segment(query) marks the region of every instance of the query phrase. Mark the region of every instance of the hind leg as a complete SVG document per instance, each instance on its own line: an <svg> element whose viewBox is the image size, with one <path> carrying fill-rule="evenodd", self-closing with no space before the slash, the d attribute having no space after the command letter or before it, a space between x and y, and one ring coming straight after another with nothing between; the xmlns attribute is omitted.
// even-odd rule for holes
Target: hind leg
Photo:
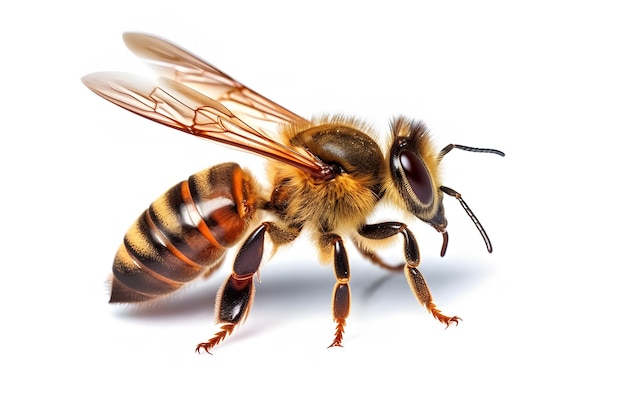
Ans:
<svg viewBox="0 0 626 417"><path fill-rule="evenodd" d="M240 325L244 322L249 313L253 303L255 288L253 279L259 268L264 252L265 233L269 234L271 239L275 245L285 244L293 240L298 236L300 229L296 228L283 228L274 223L264 222L251 233L241 247L235 258L232 273L222 286L218 294L216 304L216 324L218 328L213 337L206 341L197 345L196 351L204 350L208 352L220 343Z"/></svg>

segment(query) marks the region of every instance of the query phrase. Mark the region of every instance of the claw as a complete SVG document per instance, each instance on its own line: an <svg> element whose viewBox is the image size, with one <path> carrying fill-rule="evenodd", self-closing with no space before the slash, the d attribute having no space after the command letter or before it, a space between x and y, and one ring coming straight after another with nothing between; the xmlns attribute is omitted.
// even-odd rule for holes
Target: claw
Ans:
<svg viewBox="0 0 626 417"><path fill-rule="evenodd" d="M211 354L210 350L212 349L222 341L229 335L234 331L235 325L231 323L222 323L220 326L220 330L210 339L207 342L199 343L196 348L196 352L199 353L201 349L204 349L206 353Z"/></svg>
<svg viewBox="0 0 626 417"><path fill-rule="evenodd" d="M428 305L428 309L435 318L442 323L446 325L446 329L451 325L449 324L454 323L458 326L459 321L463 321L460 317L456 316L452 316L452 317L442 314L440 310L436 306L433 302Z"/></svg>
<svg viewBox="0 0 626 417"><path fill-rule="evenodd" d="M200 354L201 353L200 350L204 348L205 352L211 355L213 354L208 350L213 347L208 344L210 343L201 343L197 345L196 350L195 348L196 353Z"/></svg>
<svg viewBox="0 0 626 417"><path fill-rule="evenodd" d="M447 322L446 323L446 329L451 325L449 324L454 323L457 327L458 325L460 320L461 322L462 320L461 318L457 316L452 316L454 317L449 318Z"/></svg>

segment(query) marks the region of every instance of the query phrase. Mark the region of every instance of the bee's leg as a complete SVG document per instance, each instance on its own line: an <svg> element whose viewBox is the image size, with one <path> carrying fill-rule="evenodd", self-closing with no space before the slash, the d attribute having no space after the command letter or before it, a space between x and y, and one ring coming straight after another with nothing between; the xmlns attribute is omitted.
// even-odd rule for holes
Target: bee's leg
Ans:
<svg viewBox="0 0 626 417"><path fill-rule="evenodd" d="M219 330L206 342L199 343L196 348L197 353L203 348L207 353L233 332L236 327L245 321L253 302L255 287L254 289L253 275L246 277L238 276L234 271L221 287L217 297L216 310L216 320Z"/></svg>
<svg viewBox="0 0 626 417"><path fill-rule="evenodd" d="M207 353L218 344L227 336L231 334L237 325L241 324L246 318L252 305L255 291L253 280L254 275L257 271L263 256L264 238L268 225L264 223L251 233L236 255L232 273L219 290L216 305L216 319L219 329L212 338L205 342L198 344L196 349L197 353L203 348Z"/></svg>
<svg viewBox="0 0 626 417"><path fill-rule="evenodd" d="M377 254L373 251L369 249L363 247L356 241L354 241L355 245L359 251L365 258L369 260L376 265L385 269L393 271L402 271L405 265L404 263L396 265L391 265L387 263Z"/></svg>
<svg viewBox="0 0 626 417"><path fill-rule="evenodd" d="M332 304L333 319L336 324L335 336L333 341L328 347L342 346L343 336L347 318L349 314L351 297L349 288L350 272L348 258L343 241L340 236L333 234L326 234L322 236L320 243L323 251L328 252L332 251L334 263L334 270L336 281L333 291Z"/></svg>
<svg viewBox="0 0 626 417"><path fill-rule="evenodd" d="M398 222L387 222L383 223L366 225L359 230L359 234L367 239L378 240L389 238L397 234L401 234L404 240L404 248L406 263L404 269L407 280L415 296L421 304L425 306L432 315L438 320L448 326L453 323L457 324L461 319L456 316L447 316L441 313L435 304L427 284L418 267L420 263L420 257L418 245L413 233L409 230L405 224Z"/></svg>
<svg viewBox="0 0 626 417"><path fill-rule="evenodd" d="M265 236L266 231L274 243L280 245L296 238L301 230L297 228L283 228L272 222L264 222L251 233L241 247L235 258L232 273L219 290L216 303L216 323L219 329L209 341L198 344L196 349L197 353L203 348L207 353L233 332L236 327L244 322L252 306L255 291L253 279L258 270L261 261L263 257Z"/></svg>

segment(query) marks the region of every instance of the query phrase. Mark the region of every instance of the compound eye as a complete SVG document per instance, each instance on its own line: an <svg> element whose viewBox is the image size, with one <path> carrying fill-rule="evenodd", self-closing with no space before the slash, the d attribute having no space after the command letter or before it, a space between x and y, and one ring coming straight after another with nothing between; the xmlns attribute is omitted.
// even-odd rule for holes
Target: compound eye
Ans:
<svg viewBox="0 0 626 417"><path fill-rule="evenodd" d="M411 188L413 192L422 203L428 206L432 204L433 200L433 188L430 175L424 163L414 152L408 151L402 151L399 155L399 160Z"/></svg>

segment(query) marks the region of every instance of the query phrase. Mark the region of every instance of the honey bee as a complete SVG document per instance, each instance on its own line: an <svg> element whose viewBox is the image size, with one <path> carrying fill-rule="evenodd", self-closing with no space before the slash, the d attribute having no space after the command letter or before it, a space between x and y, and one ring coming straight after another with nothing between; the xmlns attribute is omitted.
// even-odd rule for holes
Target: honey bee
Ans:
<svg viewBox="0 0 626 417"><path fill-rule="evenodd" d="M439 171L442 158L453 149L503 155L502 151L451 144L437 152L424 124L405 117L393 118L387 141L380 144L371 128L357 119L343 116L325 116L307 120L257 93L193 54L163 39L146 34L124 33L124 41L131 51L154 66L162 76L155 81L123 73L106 72L87 75L82 80L89 89L115 104L144 117L201 138L222 143L267 158L269 187L263 187L248 170L233 162L216 165L193 175L173 187L151 204L129 229L114 259L110 303L135 303L153 300L176 291L195 278L209 275L220 266L228 248L238 246L231 273L219 290L216 302L216 330L212 337L196 346L196 350L209 352L244 322L250 311L255 293L254 277L258 272L268 236L274 250L293 241L306 230L316 245L321 263L333 264L336 281L332 295L332 313L335 329L330 347L342 345L351 302L350 283L351 276L345 242L350 239L361 254L378 266L392 270L403 270L409 285L418 301L439 321L447 326L460 320L458 316L447 316L437 308L427 284L419 270L420 254L416 239L405 223L394 221L370 224L367 219L380 204L391 203L430 225L444 237L440 253L444 256L448 244L447 223L442 202L444 193L458 200L480 232L489 252L492 246L486 232L459 193L441 184ZM402 238L405 263L397 266L386 263L377 253L378 244L396 237Z"/></svg>

